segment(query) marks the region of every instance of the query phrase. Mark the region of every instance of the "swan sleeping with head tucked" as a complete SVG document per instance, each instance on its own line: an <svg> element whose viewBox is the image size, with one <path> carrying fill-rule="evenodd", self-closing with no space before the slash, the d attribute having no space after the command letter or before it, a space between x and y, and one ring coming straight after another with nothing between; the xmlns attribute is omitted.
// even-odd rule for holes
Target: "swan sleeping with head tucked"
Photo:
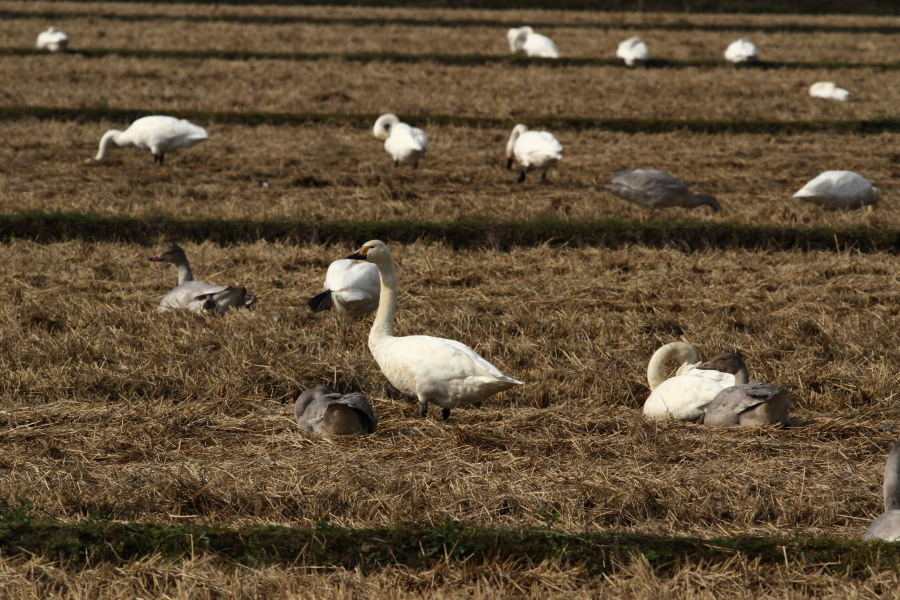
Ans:
<svg viewBox="0 0 900 600"><path fill-rule="evenodd" d="M724 55L726 60L736 64L757 62L759 59L758 48L751 42L744 39L738 39L730 44L726 49Z"/></svg>
<svg viewBox="0 0 900 600"><path fill-rule="evenodd" d="M525 26L517 28L508 29L507 36L511 51L516 55L522 55L530 57L547 58L559 58L560 54L556 46L552 40L546 36L534 32L533 28L529 26Z"/></svg>
<svg viewBox="0 0 900 600"><path fill-rule="evenodd" d="M714 196L707 194L692 194L684 182L668 173L655 169L618 170L612 174L612 183L602 186L607 190L628 201L651 209L655 212L667 207L678 207L691 208L703 205L709 205L714 212L721 211L721 206Z"/></svg>
<svg viewBox="0 0 900 600"><path fill-rule="evenodd" d="M188 148L210 139L209 135L203 128L193 124L186 120L168 116L154 115L140 118L134 121L125 131L109 130L102 136L97 154L93 160L98 161L104 160L112 144L120 147L133 146L143 150L150 150L153 155L154 162L163 165L165 153L183 148Z"/></svg>
<svg viewBox="0 0 900 600"><path fill-rule="evenodd" d="M307 305L316 313L332 309L339 314L355 318L360 318L376 310L379 302L380 286L380 278L377 267L372 263L341 259L331 263L328 268L325 280L325 290L307 301Z"/></svg>
<svg viewBox="0 0 900 600"><path fill-rule="evenodd" d="M900 441L898 441L889 454L885 468L883 486L884 512L871 523L862 540L880 540L890 542L900 542Z"/></svg>
<svg viewBox="0 0 900 600"><path fill-rule="evenodd" d="M831 99L841 101L847 101L849 97L849 91L839 87L833 82L827 81L820 81L812 84L809 89L809 96L816 98Z"/></svg>
<svg viewBox="0 0 900 600"><path fill-rule="evenodd" d="M672 342L661 347L652 356L647 369L647 375L651 393L643 407L643 415L653 419L670 419L690 421L697 421L704 413L704 409L722 390L735 384L734 375L700 367L699 354L695 347L685 342ZM669 363L681 364L673 377L667 377Z"/></svg>
<svg viewBox="0 0 900 600"><path fill-rule="evenodd" d="M523 383L505 375L471 348L457 341L443 338L421 335L398 337L393 335L393 324L397 308L397 294L398 286L395 263L386 244L378 239L366 243L348 259L369 261L377 266L381 279L380 303L368 339L369 348L376 362L389 382L404 394L418 399L420 406L419 416L423 418L427 415L427 406L431 403L441 407L444 422L449 418L451 409L482 401L492 395Z"/></svg>
<svg viewBox="0 0 900 600"><path fill-rule="evenodd" d="M735 378L735 385L727 388L718 393L706 408L705 413L700 422L705 425L717 427L754 426L772 424L788 425L789 421L788 414L791 398L788 390L761 382L750 382L747 367L741 355L736 352L725 352L701 364L699 368L732 374Z"/></svg>
<svg viewBox="0 0 900 600"><path fill-rule="evenodd" d="M651 59L648 46L640 37L634 36L620 43L617 48L616 56L624 61L627 66L632 67L644 64Z"/></svg>
<svg viewBox="0 0 900 600"><path fill-rule="evenodd" d="M395 167L401 164L412 164L414 168L417 168L419 161L426 153L428 142L428 138L424 131L400 121L396 115L389 113L380 116L376 121L373 128L373 134L376 138L384 140L384 147L393 159Z"/></svg>
<svg viewBox="0 0 900 600"><path fill-rule="evenodd" d="M855 172L843 170L825 171L804 185L793 197L816 204L820 205L828 209L837 209L850 210L877 203L879 192L868 180Z"/></svg>
<svg viewBox="0 0 900 600"><path fill-rule="evenodd" d="M506 150L507 154L507 169L511 169L514 159L522 166L518 182L521 183L525 181L527 173L533 169L541 170L541 182L545 182L547 170L561 160L563 148L553 134L545 131L529 131L527 126L523 124L518 124L514 128L509 139Z"/></svg>
<svg viewBox="0 0 900 600"><path fill-rule="evenodd" d="M36 47L51 52L66 52L69 40L67 35L56 27L51 27L37 35Z"/></svg>
<svg viewBox="0 0 900 600"><path fill-rule="evenodd" d="M341 394L324 385L319 385L303 392L296 400L294 410L295 418L299 427L305 431L327 436L374 433L379 420L370 404L362 393Z"/></svg>

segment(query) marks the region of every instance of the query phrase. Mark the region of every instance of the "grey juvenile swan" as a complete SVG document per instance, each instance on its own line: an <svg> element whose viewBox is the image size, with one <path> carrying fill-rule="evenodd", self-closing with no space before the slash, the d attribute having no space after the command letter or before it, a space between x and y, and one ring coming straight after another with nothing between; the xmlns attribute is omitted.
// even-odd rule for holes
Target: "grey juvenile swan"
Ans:
<svg viewBox="0 0 900 600"><path fill-rule="evenodd" d="M294 409L295 418L300 428L309 432L324 435L370 434L375 432L379 420L367 399L360 393L341 394L324 385L319 385L303 392L296 401Z"/></svg>
<svg viewBox="0 0 900 600"><path fill-rule="evenodd" d="M883 486L884 512L874 520L867 530L863 538L865 540L881 540L891 542L900 541L900 440L894 446L888 457L885 469Z"/></svg>
<svg viewBox="0 0 900 600"><path fill-rule="evenodd" d="M719 372L730 373L735 376L735 384L719 392L706 408L701 421L705 425L717 427L752 426L771 424L789 424L788 412L791 401L790 393L786 389L760 382L749 382L749 373L741 355L736 352L725 352L699 366L704 369L712 369Z"/></svg>
<svg viewBox="0 0 900 600"><path fill-rule="evenodd" d="M655 169L638 169L634 170L620 170L612 173L612 184L603 185L605 189L628 201L657 211L663 208L672 207L692 208L697 206L706 205L711 207L714 212L721 211L721 206L714 196L707 194L691 194L687 185L679 179L663 171Z"/></svg>

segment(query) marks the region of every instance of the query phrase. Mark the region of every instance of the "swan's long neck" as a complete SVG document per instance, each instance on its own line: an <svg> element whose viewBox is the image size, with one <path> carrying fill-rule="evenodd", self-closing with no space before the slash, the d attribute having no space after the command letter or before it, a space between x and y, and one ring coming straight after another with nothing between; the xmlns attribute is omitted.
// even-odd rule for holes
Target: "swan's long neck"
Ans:
<svg viewBox="0 0 900 600"><path fill-rule="evenodd" d="M694 363L699 361L699 355L696 349L691 345L684 342L672 342L658 349L653 355L648 365L647 372L648 383L651 391L664 382L668 377L667 364L674 359L680 360L680 364L685 362Z"/></svg>
<svg viewBox="0 0 900 600"><path fill-rule="evenodd" d="M393 336L393 324L397 308L397 291L398 287L395 264L392 259L382 264L377 264L380 274L380 298L378 307L369 337L370 341L379 340Z"/></svg>
<svg viewBox="0 0 900 600"><path fill-rule="evenodd" d="M893 448L888 458L885 469L883 489L885 512L900 509L900 441L898 441Z"/></svg>
<svg viewBox="0 0 900 600"><path fill-rule="evenodd" d="M119 146L123 145L121 138L123 132L118 130L108 130L102 137L99 146L98 152L94 160L103 160L106 156L112 143L114 143Z"/></svg>
<svg viewBox="0 0 900 600"><path fill-rule="evenodd" d="M721 210L721 206L717 199L711 195L707 194L695 194L688 197L686 204L687 204L686 208L692 208L704 205L710 206L715 213Z"/></svg>
<svg viewBox="0 0 900 600"><path fill-rule="evenodd" d="M741 385L745 384L749 382L749 373L747 368L744 364L734 373L735 379L735 385Z"/></svg>
<svg viewBox="0 0 900 600"><path fill-rule="evenodd" d="M177 264L178 284L179 286L186 282L194 280L193 276L192 271L186 258L183 262Z"/></svg>
<svg viewBox="0 0 900 600"><path fill-rule="evenodd" d="M521 133L519 129L515 128L512 133L510 137L507 145L506 152L507 158L513 158L515 144L519 137Z"/></svg>

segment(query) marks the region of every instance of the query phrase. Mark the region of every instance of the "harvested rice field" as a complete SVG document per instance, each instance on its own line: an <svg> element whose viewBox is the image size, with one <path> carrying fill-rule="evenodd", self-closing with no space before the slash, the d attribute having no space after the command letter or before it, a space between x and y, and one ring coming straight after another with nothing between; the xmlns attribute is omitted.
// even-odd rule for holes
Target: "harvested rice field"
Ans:
<svg viewBox="0 0 900 600"><path fill-rule="evenodd" d="M0 1L0 280L9 300L0 306L0 593L4 598L715 598L893 597L899 583L899 545L859 541L881 510L883 464L900 431L896 332L900 326L900 236L899 17L518 11L292 6ZM383 231L399 267L398 335L429 334L462 341L523 385L452 413L447 423L434 406L427 417L388 383L366 346L372 319L350 320L308 310L330 262L356 251L372 230ZM753 379L779 384L792 392L791 426L726 429L643 418L648 360L657 348L676 339L693 343L705 357L736 348L744 354ZM326 438L298 431L292 405L299 392L321 383L367 395L382 421L373 435ZM256 309L212 317L156 308L176 282L175 267L146 260L174 241L184 248L198 280L246 286L258 299ZM104 131L129 125L124 113L188 116L213 138L154 164L148 151L116 147L105 161L89 162ZM653 214L602 189L616 169L661 168L719 199L723 210L671 208ZM829 211L791 198L809 179L829 168L857 171L880 189L879 203L863 211ZM540 129L543 118L566 150L543 184L533 172L522 185L504 166L508 133L518 121ZM392 111L429 133L428 152L417 169L395 166L370 129L376 115ZM589 59L579 64L507 59L506 28L529 23L553 38L565 57ZM647 40L660 65L633 70L608 62L618 42L632 34ZM718 60L727 42L742 36L754 40L769 66L737 69ZM24 50L50 24L68 31L74 52L58 56ZM816 80L833 80L852 91L849 103L811 99L805 90ZM501 231L543 227L598 235L508 238ZM794 244L747 243L756 230L797 240ZM706 133L690 127L704 120L726 124ZM448 57L469 54L491 59L455 64Z"/></svg>

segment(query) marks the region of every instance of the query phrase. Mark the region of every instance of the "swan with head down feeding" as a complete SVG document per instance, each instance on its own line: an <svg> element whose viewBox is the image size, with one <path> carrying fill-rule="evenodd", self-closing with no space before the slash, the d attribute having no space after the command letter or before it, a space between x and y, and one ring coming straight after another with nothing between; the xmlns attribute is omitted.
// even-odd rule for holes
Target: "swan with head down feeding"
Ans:
<svg viewBox="0 0 900 600"><path fill-rule="evenodd" d="M393 336L393 325L397 308L398 285L395 262L386 244L378 239L366 243L348 259L368 261L376 265L381 277L380 303L368 339L368 346L377 364L389 382L405 395L417 398L420 406L419 416L425 418L429 402L441 407L444 422L449 418L452 409L485 400L492 395L523 383L505 375L471 348L455 340L423 335Z"/></svg>
<svg viewBox="0 0 900 600"><path fill-rule="evenodd" d="M513 54L539 58L559 58L560 54L554 42L546 36L534 32L533 28L529 26L508 29L507 37L511 50Z"/></svg>
<svg viewBox="0 0 900 600"><path fill-rule="evenodd" d="M724 389L734 385L735 381L734 375L700 367L699 353L695 347L685 342L672 342L661 347L653 355L648 363L647 374L648 382L651 392L643 407L643 413L647 418L696 421L703 416L705 407ZM673 377L668 377L668 364L681 364Z"/></svg>
<svg viewBox="0 0 900 600"><path fill-rule="evenodd" d="M888 456L884 474L883 488L884 512L871 523L864 536L863 540L880 540L890 542L900 541L900 441L897 441Z"/></svg>
<svg viewBox="0 0 900 600"><path fill-rule="evenodd" d="M518 182L523 184L529 171L537 169L541 171L541 183L545 182L547 170L562 159L563 147L552 133L544 131L530 131L526 125L518 124L514 128L509 139L506 150L507 154L507 169L511 169L515 159L521 166Z"/></svg>
<svg viewBox="0 0 900 600"><path fill-rule="evenodd" d="M708 426L721 427L741 427L776 424L785 425L789 423L788 413L792 398L788 390L761 382L750 382L748 370L742 356L736 352L725 352L703 363L698 367L732 374L735 378L735 385L724 389L716 395L706 408L700 422Z"/></svg>
<svg viewBox="0 0 900 600"><path fill-rule="evenodd" d="M92 161L101 161L105 159L112 145L121 147L134 146L140 149L151 151L155 163L162 165L166 153L183 148L188 148L210 139L208 133L202 128L186 120L164 115L153 115L136 119L125 131L109 130L102 136L97 154Z"/></svg>
<svg viewBox="0 0 900 600"><path fill-rule="evenodd" d="M620 170L613 173L611 179L612 183L602 186L607 190L628 201L649 208L655 212L668 207L674 207L693 208L698 206L707 205L715 212L720 212L721 206L714 196L707 194L692 194L684 182L668 173L657 169L637 169L635 170Z"/></svg>
<svg viewBox="0 0 900 600"><path fill-rule="evenodd" d="M804 185L793 197L822 206L827 209L838 210L850 210L876 204L880 193L866 178L852 171L840 170L824 171Z"/></svg>
<svg viewBox="0 0 900 600"><path fill-rule="evenodd" d="M424 131L400 121L396 115L388 113L378 117L373 127L373 134L376 138L384 140L385 150L392 156L395 168L401 164L412 164L413 168L417 168L419 161L426 154L428 143L428 138Z"/></svg>

